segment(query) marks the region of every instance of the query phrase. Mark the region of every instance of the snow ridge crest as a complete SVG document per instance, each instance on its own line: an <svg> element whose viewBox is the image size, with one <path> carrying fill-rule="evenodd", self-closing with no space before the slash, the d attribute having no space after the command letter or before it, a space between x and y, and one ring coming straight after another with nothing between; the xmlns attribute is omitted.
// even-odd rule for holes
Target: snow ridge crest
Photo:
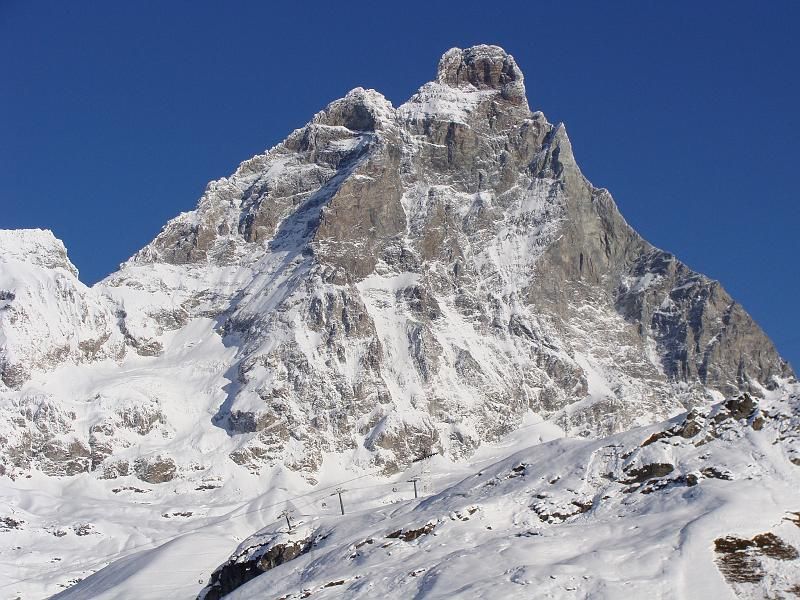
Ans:
<svg viewBox="0 0 800 600"><path fill-rule="evenodd" d="M78 277L78 271L68 258L66 249L62 241L54 236L52 231L45 229L21 229L17 230L0 230L0 261L5 263L14 262L26 263L50 269L61 268L69 272L74 276Z"/></svg>

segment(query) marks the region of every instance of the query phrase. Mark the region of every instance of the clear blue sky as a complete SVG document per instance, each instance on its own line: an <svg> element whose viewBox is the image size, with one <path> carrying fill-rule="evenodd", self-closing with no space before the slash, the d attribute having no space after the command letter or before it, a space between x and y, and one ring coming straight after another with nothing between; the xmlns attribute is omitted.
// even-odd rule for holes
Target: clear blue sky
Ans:
<svg viewBox="0 0 800 600"><path fill-rule="evenodd" d="M0 0L0 228L46 227L64 240L86 283L96 281L150 240L170 217L192 208L208 180L229 174L238 163L274 144L329 102L356 86L373 87L398 105L434 75L438 57L449 47L495 42L513 54L525 74L531 107L543 110L551 121L564 121L585 174L597 185L609 188L629 222L651 242L676 254L692 267L718 279L751 312L794 366L800 366L798 303L800 297L798 171L800 163L800 2L564 2L354 2L66 1Z"/></svg>

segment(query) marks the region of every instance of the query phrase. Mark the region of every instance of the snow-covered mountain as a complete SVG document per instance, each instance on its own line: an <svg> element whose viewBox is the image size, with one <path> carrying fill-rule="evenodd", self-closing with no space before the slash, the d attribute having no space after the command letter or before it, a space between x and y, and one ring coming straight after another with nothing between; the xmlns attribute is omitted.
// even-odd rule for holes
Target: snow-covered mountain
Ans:
<svg viewBox="0 0 800 600"><path fill-rule="evenodd" d="M232 176L210 183L195 209L168 222L158 237L91 289L81 284L62 244L47 231L0 231L0 473L4 498L27 517L5 515L22 548L35 548L31 569L8 577L28 580L55 552L91 554L92 563L54 570L28 589L53 591L65 572L81 576L168 529L175 545L181 532L209 520L368 472L374 482L405 476L418 457L434 454L440 467L457 473L488 448L500 448L525 423L537 418L574 441L525 451L528 462L567 454L584 467L607 444L632 444L629 430L742 396L778 403L796 430L794 374L759 327L722 287L642 239L622 218L610 194L585 180L575 161L565 128L530 110L522 74L512 57L494 45L450 50L440 60L437 76L397 109L376 91L357 88L333 103L275 147L242 163ZM792 449L787 436L767 459L759 478L777 477ZM105 525L82 529L90 507L104 505L123 511ZM486 502L520 502L527 489L487 492ZM241 522L240 536L275 519L271 513ZM218 539L209 559L214 567L230 552ZM59 515L55 496L68 493L79 499ZM449 507L463 490L457 485L438 494ZM369 522L353 520L346 531L371 531ZM750 433L729 443L747 453ZM615 457L609 468L624 470L627 458ZM646 508L619 503L623 514ZM327 545L346 542L340 532Z"/></svg>

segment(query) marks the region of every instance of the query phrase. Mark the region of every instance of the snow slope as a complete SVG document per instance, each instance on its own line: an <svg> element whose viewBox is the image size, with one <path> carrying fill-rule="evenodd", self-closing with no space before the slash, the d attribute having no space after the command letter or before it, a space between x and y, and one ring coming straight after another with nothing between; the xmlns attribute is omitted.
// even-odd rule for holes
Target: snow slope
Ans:
<svg viewBox="0 0 800 600"><path fill-rule="evenodd" d="M220 560L225 542L244 530L236 514L115 562L57 598L192 597L209 581L235 581L247 566L255 577L229 592L224 598L411 598L643 598L746 598L785 597L800 590L800 510L798 452L800 417L797 386L768 394L759 404L744 396L653 426L638 428L600 440L576 440L540 422L519 430L501 444L485 447L470 464L449 464L440 457L428 463L434 490L414 501L408 480L414 472L392 481L368 476L345 484L346 516L340 516L333 486L318 486L310 495L255 510L276 520L241 542L229 561ZM756 543L732 556L717 550L733 540L740 542L769 539L764 551ZM200 598L218 598L219 585L202 591ZM292 531L278 514L291 508ZM280 564L295 545L302 553ZM257 527L257 516L246 524Z"/></svg>

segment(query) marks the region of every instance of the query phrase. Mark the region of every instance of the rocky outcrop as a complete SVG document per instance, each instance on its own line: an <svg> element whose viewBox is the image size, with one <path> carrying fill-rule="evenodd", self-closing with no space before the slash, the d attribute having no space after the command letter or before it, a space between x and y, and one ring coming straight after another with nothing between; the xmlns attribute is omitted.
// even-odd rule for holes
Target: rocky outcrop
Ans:
<svg viewBox="0 0 800 600"><path fill-rule="evenodd" d="M134 472L140 480L153 484L164 483L172 480L176 475L177 469L173 458L159 456L153 457L145 457L137 459L134 465Z"/></svg>
<svg viewBox="0 0 800 600"><path fill-rule="evenodd" d="M292 560L310 551L317 540L306 532L302 531L292 533L256 534L244 542L230 558L213 572L207 584L199 594L196 600L218 600L263 573Z"/></svg>

